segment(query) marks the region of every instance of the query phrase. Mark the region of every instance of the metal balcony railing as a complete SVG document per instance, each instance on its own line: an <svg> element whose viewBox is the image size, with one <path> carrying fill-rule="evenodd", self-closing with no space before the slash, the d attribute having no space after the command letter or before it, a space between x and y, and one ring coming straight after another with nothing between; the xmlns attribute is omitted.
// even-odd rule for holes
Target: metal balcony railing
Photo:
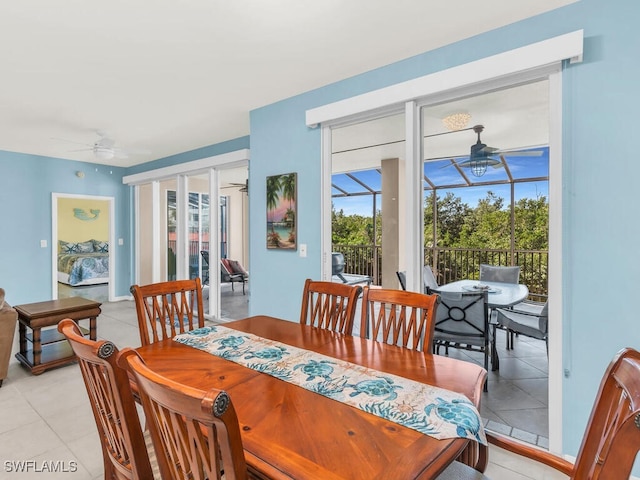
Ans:
<svg viewBox="0 0 640 480"><path fill-rule="evenodd" d="M431 265L439 284L444 284L463 279L477 279L479 274L479 265L483 263L500 266L508 266L517 265L521 266L520 283L527 285L532 300L545 301L548 294L548 251L534 250L516 250L512 252L507 249L474 249L437 247L439 248L424 248L424 264ZM373 284L378 285L382 284L381 272L382 250L380 246L367 245L343 245L333 244L333 251L342 253L345 258L345 272L351 274L368 275L373 278Z"/></svg>

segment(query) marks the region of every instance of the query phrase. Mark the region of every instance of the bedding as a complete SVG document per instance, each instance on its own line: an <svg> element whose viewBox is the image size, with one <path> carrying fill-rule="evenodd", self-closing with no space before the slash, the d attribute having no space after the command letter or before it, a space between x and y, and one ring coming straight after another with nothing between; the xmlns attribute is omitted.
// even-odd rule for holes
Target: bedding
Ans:
<svg viewBox="0 0 640 480"><path fill-rule="evenodd" d="M58 281L73 286L90 285L104 283L108 283L109 279L109 260L108 243L102 241L90 240L86 242L71 242L59 241L58 266Z"/></svg>

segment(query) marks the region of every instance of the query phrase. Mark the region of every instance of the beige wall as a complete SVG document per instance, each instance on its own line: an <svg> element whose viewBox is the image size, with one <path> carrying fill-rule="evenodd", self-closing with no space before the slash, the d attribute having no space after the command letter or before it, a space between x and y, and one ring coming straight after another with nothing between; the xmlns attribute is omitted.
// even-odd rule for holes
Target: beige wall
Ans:
<svg viewBox="0 0 640 480"><path fill-rule="evenodd" d="M229 252L228 257L238 261L249 271L248 258L248 198L247 194L236 189L228 189L225 194L229 197L228 205L229 219L229 230L228 234L229 246Z"/></svg>

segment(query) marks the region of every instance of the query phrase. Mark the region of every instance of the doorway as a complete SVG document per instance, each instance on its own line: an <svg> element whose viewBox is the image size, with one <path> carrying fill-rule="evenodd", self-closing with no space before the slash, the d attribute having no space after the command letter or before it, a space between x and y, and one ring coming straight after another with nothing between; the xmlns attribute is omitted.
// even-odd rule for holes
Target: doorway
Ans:
<svg viewBox="0 0 640 480"><path fill-rule="evenodd" d="M248 204L245 191L236 201L227 202L227 210L223 213L211 199L233 196L226 187L238 190L248 184L248 149L233 152L124 177L124 182L135 187L135 244L136 272L135 283L144 284L154 283L173 279L200 278L205 284L203 290L206 317L219 320L227 318L220 293L222 289L218 260L223 252L236 251L248 269ZM235 229L234 215L239 215L241 228ZM241 179L227 177L237 170L241 172ZM248 293L243 298L245 312L248 312ZM224 229L212 227L219 226L226 214L227 218Z"/></svg>
<svg viewBox="0 0 640 480"><path fill-rule="evenodd" d="M52 193L52 299L78 296L102 302L111 301L115 298L115 278L114 197Z"/></svg>
<svg viewBox="0 0 640 480"><path fill-rule="evenodd" d="M533 207L546 212L545 224L539 239L545 240L542 247L532 235L539 225L532 229L530 253L544 259L544 268L528 269L524 272L533 299L545 301L548 293L548 225L550 117L550 80L544 77L512 87L435 104L427 104L418 110L421 129L416 137L422 153L419 171L422 218L416 232L419 236L420 255L392 258L400 271L412 266L408 264L431 265L443 284L458 279L445 276L462 268L445 255L461 254L461 245L442 245L442 239L453 240L454 234L479 243L485 249L498 249L498 245L489 245L487 238L462 231L464 212L474 213L479 202L486 210L478 211L478 217L499 217L506 228L498 238L502 243L503 261L519 263L516 255L528 254L520 243L509 239ZM383 197L381 159L399 157L401 167L405 157L405 115L391 115L377 119L365 119L359 124L331 126L332 218L341 217L337 213L350 210L348 202L357 203L364 196ZM500 388L505 395L492 395L492 399L508 398L497 402L483 401L483 416L507 427L530 433L533 443L549 447L549 368L544 343L520 339L514 351L504 349L503 330L498 345L504 366L518 377L505 379L499 372L490 372L490 392ZM490 162L489 169L472 171L463 159L469 159L470 146L478 141L475 124L484 125L481 141L491 146L499 146L504 158ZM442 120L458 112L471 113L467 124L448 129ZM383 208L379 221L402 225L403 217L388 218ZM466 256L463 262L469 269L463 278L471 278L478 273ZM382 269L382 284L392 285L397 280ZM357 152L366 153L368 164L356 161ZM384 265L387 254L374 243L371 252L382 251L381 260ZM372 134L379 131L397 132L393 138ZM524 213L518 202L529 196ZM398 181L401 186L410 181L400 173ZM468 198L457 201L463 190ZM463 353L464 360L476 361ZM376 181L366 180L377 173ZM402 235L411 229L399 228ZM517 210L509 223L509 213ZM343 163L341 157L354 157ZM399 193L410 189L399 187ZM398 253L410 252L401 248ZM407 245L401 238L399 245ZM418 286L423 283L418 275Z"/></svg>

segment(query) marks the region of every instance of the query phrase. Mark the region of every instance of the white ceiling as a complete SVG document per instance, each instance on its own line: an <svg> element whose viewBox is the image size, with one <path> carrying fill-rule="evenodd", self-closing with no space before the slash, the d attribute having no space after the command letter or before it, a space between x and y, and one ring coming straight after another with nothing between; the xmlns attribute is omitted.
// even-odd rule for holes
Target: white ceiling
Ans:
<svg viewBox="0 0 640 480"><path fill-rule="evenodd" d="M202 147L249 134L249 110L283 99L576 1L572 0L505 1L501 0L451 0L444 2L412 0L191 0L185 3L166 0L61 0L24 0L2 2L0 13L0 150L12 151L91 162L95 160L91 151L69 152L98 140L97 130L107 132L119 148L151 152L112 160L111 165L128 166Z"/></svg>

